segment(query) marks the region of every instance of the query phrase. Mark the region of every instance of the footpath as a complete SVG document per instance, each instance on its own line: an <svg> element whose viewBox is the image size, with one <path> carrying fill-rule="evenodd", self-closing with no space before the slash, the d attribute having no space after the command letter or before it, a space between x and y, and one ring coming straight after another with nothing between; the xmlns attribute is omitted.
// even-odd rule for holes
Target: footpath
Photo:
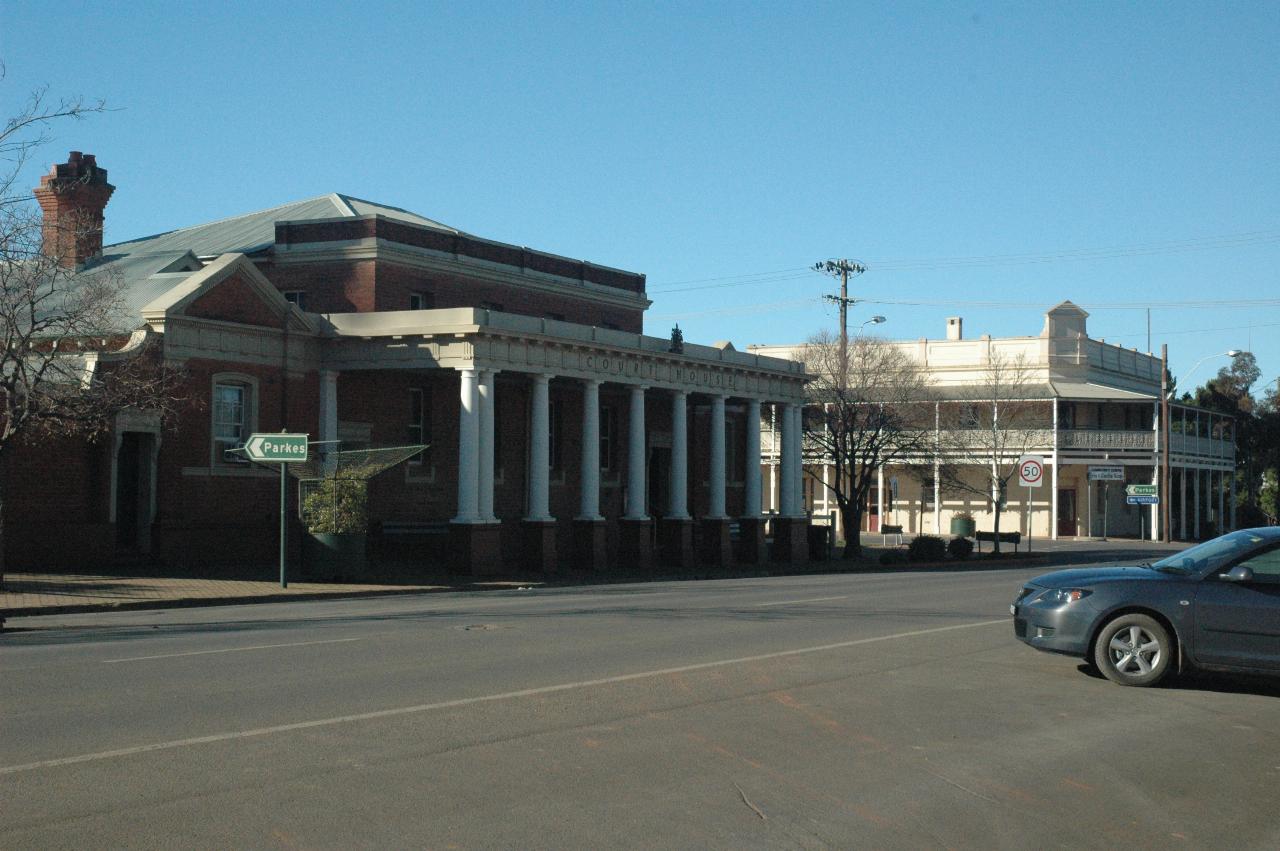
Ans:
<svg viewBox="0 0 1280 851"><path fill-rule="evenodd" d="M614 573L559 573L549 578L511 577L484 579L444 574L425 575L406 566L360 583L313 582L303 578L282 589L272 567L227 569L219 575L196 577L168 576L157 570L137 569L82 573L6 572L0 595L0 625L8 618L139 609L155 609L459 591L497 590L548 585L675 579L725 578L741 575L769 575L775 570L737 571L699 570L690 575L664 575L626 576ZM963 562L879 566L878 554L888 548L865 546L863 560L852 564L836 560L813 562L795 570L774 566L777 573L894 572L1019 569L1043 567L1045 571L1072 564L1133 561L1158 558L1189 546L1138 541L1061 541L1039 543L1034 556L991 561L976 556Z"/></svg>
<svg viewBox="0 0 1280 851"><path fill-rule="evenodd" d="M406 581L402 579L364 583L346 583L291 581L282 589L277 578L269 579L270 571L264 570L262 579L241 576L196 578L155 575L131 575L6 572L0 598L0 619L26 616L68 614L103 611L221 605L302 600L507 588L525 586L532 583L500 580L481 582L465 578L433 577L425 581Z"/></svg>

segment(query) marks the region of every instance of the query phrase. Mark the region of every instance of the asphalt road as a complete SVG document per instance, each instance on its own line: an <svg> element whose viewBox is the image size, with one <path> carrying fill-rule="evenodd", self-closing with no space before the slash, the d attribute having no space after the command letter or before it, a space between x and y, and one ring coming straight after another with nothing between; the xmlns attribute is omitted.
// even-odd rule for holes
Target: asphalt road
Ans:
<svg viewBox="0 0 1280 851"><path fill-rule="evenodd" d="M406 597L39 619L0 637L0 848L441 848L1280 847L1280 680L1198 677L1153 690L1124 689L1090 674L1073 659L1039 654L1014 640L1007 607L1020 582L1040 570L813 576Z"/></svg>

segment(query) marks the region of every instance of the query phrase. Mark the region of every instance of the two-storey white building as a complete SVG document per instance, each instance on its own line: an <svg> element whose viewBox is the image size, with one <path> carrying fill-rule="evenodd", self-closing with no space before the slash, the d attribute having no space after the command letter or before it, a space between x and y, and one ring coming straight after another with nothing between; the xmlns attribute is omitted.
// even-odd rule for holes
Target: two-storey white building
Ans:
<svg viewBox="0 0 1280 851"><path fill-rule="evenodd" d="M1041 404L1042 418L1034 437L1024 448L1045 458L1044 486L1029 490L1013 485L1008 491L1000 529L1041 537L1160 537L1160 508L1128 504L1124 487L1129 484L1158 484L1163 453L1160 425L1161 358L1088 337L1086 312L1067 300L1047 312L1039 336L965 339L961 318L947 319L947 338L889 342L925 370L939 409L956 404L971 404L993 361L1016 363L1023 374L1021 388L1023 399ZM1235 528L1234 495L1235 444L1232 418L1182 403L1170 404L1170 514L1173 537L1190 540ZM939 434L930 457L911 458L879 470L865 510L863 531L876 532L884 525L901 526L906 533L949 535L951 516L966 511L974 514L978 529L990 531L994 524L987 498L946 488L942 477L929 472L948 462L968 465L959 473L978 483L987 475L971 452L957 459L950 440ZM836 511L836 501L824 483L835 481L829 458L806 455L805 504L817 517ZM770 507L778 506L779 442L766 422L761 456ZM748 347L756 354L803 359L802 345ZM1090 478L1090 468L1121 467L1123 479L1106 483ZM939 431L948 419L938 416ZM837 535L844 536L836 515Z"/></svg>

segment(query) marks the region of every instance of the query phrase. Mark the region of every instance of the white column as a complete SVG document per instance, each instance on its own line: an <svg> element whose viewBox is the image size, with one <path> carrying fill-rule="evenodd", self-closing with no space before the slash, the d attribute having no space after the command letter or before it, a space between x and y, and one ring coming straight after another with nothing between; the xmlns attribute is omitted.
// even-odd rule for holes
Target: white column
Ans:
<svg viewBox="0 0 1280 851"><path fill-rule="evenodd" d="M525 519L530 521L545 522L553 520L549 511L550 453L549 441L550 433L549 375L537 374L532 377L529 446L529 464L527 494L527 514Z"/></svg>
<svg viewBox="0 0 1280 851"><path fill-rule="evenodd" d="M645 429L645 395L646 387L634 384L630 389L628 442L628 460L627 505L626 519L637 520L648 519L646 508L646 482Z"/></svg>
<svg viewBox="0 0 1280 851"><path fill-rule="evenodd" d="M794 478L792 467L794 460L791 445L791 404L781 405L778 441L779 447L778 470L778 515L785 517L792 514L794 500L793 494Z"/></svg>
<svg viewBox="0 0 1280 851"><path fill-rule="evenodd" d="M1216 490L1217 504L1216 532L1219 536L1225 532L1226 521L1225 512L1225 474L1221 469L1218 473L1218 481Z"/></svg>
<svg viewBox="0 0 1280 851"><path fill-rule="evenodd" d="M1161 439L1160 414L1160 401L1153 403L1153 439L1155 448L1152 478L1152 484L1156 486L1156 492L1160 497L1160 503L1150 506L1151 517L1150 528L1152 541L1161 541L1161 534L1160 523L1165 498L1160 487L1160 474L1162 453L1167 451L1167 447L1163 446Z"/></svg>
<svg viewBox="0 0 1280 851"><path fill-rule="evenodd" d="M1194 514L1193 539L1199 540L1201 533L1201 471L1198 467L1194 469L1193 488Z"/></svg>
<svg viewBox="0 0 1280 851"><path fill-rule="evenodd" d="M478 496L479 471L479 412L477 372L474 368L460 369L460 388L457 499L458 505L457 514L453 522L460 523L475 523L480 521Z"/></svg>
<svg viewBox="0 0 1280 851"><path fill-rule="evenodd" d="M791 449L796 455L795 475L796 479L794 487L791 493L796 498L795 507L792 511L792 516L803 517L805 512L804 501L804 425L803 414L804 408L796 404L791 412L791 418L795 421L795 425L790 427L795 436L795 449Z"/></svg>
<svg viewBox="0 0 1280 851"><path fill-rule="evenodd" d="M672 391L672 441L669 492L668 518L680 520L689 519L687 477L688 459L687 430L686 422L688 393L684 391Z"/></svg>
<svg viewBox="0 0 1280 851"><path fill-rule="evenodd" d="M1237 528L1237 507L1236 480L1233 469L1229 479L1230 486L1229 503L1229 512L1230 518L1229 531L1235 531Z"/></svg>
<svg viewBox="0 0 1280 851"><path fill-rule="evenodd" d="M709 492L708 516L713 519L722 519L726 517L725 508L726 468L725 435L725 397L721 395L711 396L710 431Z"/></svg>
<svg viewBox="0 0 1280 851"><path fill-rule="evenodd" d="M798 472L800 467L800 442L797 438L796 431L797 416L795 416L798 406L793 403L783 404L780 470L780 515L794 517L800 514L799 505L802 499L801 494L797 493L799 480Z"/></svg>
<svg viewBox="0 0 1280 851"><path fill-rule="evenodd" d="M1053 421L1051 475L1051 500L1049 524L1050 528L1050 537L1053 541L1058 539L1058 491L1059 439L1058 433L1059 429L1059 403L1056 396L1053 401Z"/></svg>
<svg viewBox="0 0 1280 851"><path fill-rule="evenodd" d="M327 453L340 450L340 446L337 442L338 436L337 383L339 373L335 370L321 370L319 374L319 408L318 439L320 443L317 453L322 459ZM330 462L325 466L332 468L336 462ZM114 489L112 493L114 499Z"/></svg>
<svg viewBox="0 0 1280 851"><path fill-rule="evenodd" d="M781 473L779 435L779 409L777 404L770 404L770 456L769 475L770 479L769 492L770 496L769 505L771 513L781 515L781 490L780 479Z"/></svg>
<svg viewBox="0 0 1280 851"><path fill-rule="evenodd" d="M882 528L884 524L885 516L884 483L884 470L881 464L877 469L877 518L878 528Z"/></svg>
<svg viewBox="0 0 1280 851"><path fill-rule="evenodd" d="M940 404L935 402L935 429L934 462L933 494L934 500L934 534L941 536L941 505L940 500L941 494L940 479L941 457L940 414Z"/></svg>
<svg viewBox="0 0 1280 851"><path fill-rule="evenodd" d="M760 401L756 399L747 400L745 452L746 466L746 480L744 484L744 506L743 517L756 518L761 515L761 488L762 484L761 457Z"/></svg>
<svg viewBox="0 0 1280 851"><path fill-rule="evenodd" d="M335 370L321 370L319 374L319 408L318 439L323 442L337 440L338 435L337 385L339 373ZM338 449L336 444L323 444L321 451Z"/></svg>
<svg viewBox="0 0 1280 851"><path fill-rule="evenodd" d="M1180 496L1179 505L1180 521L1179 526L1180 538L1184 540L1188 539L1187 514L1187 504L1186 500L1187 496L1187 468L1182 466L1179 470L1179 478Z"/></svg>
<svg viewBox="0 0 1280 851"><path fill-rule="evenodd" d="M583 381L583 398L581 440L580 510L577 520L603 520L599 513L600 492L599 421L600 410L599 399L600 380L588 379Z"/></svg>
<svg viewBox="0 0 1280 851"><path fill-rule="evenodd" d="M481 522L496 523L497 519L494 513L494 490L495 448L494 429L495 381L496 370L480 370L478 389L479 414L478 437L478 512Z"/></svg>

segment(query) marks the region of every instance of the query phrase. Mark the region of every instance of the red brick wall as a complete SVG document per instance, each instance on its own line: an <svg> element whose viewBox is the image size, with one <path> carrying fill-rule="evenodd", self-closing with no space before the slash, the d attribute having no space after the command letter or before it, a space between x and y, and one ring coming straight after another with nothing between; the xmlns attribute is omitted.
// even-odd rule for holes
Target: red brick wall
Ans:
<svg viewBox="0 0 1280 851"><path fill-rule="evenodd" d="M282 320L243 279L236 275L222 281L187 307L185 313L190 316L216 319L250 325L272 327L280 327Z"/></svg>
<svg viewBox="0 0 1280 851"><path fill-rule="evenodd" d="M638 334L643 331L643 311L601 305L586 294L582 299L546 294L513 286L491 283L463 276L427 272L384 262L356 261L294 265L263 264L259 269L282 291L301 291L306 293L305 310L318 313L408 310L410 293L422 292L431 294L436 308L478 307L486 303L501 304L504 312L543 317L560 316L567 321L603 327L609 325Z"/></svg>

